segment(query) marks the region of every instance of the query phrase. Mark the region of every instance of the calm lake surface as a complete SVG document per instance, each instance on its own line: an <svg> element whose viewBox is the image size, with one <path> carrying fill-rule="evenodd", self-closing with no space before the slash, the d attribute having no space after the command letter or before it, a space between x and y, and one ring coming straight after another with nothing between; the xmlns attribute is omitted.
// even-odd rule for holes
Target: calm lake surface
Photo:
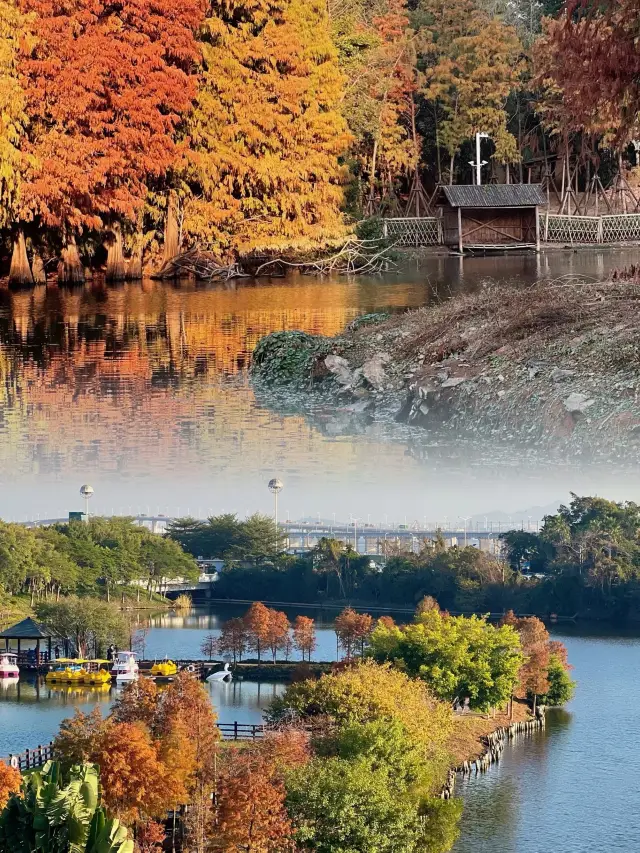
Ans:
<svg viewBox="0 0 640 853"><path fill-rule="evenodd" d="M203 286L148 281L109 288L98 282L70 290L51 286L16 292L0 289L0 516L11 520L54 517L82 508L77 489L86 481L96 489L91 508L96 514L151 512L169 514L270 511L272 502L265 483L276 473L285 484L280 503L282 516L315 515L400 520L517 510L566 498L569 490L634 497L635 472L569 468L486 444L470 450L458 445L436 446L423 429L346 424L343 412L318 411L312 419L259 403L248 379L250 355L259 338L270 332L289 328L333 336L356 316L378 310L398 311L430 304L453 293L481 287L484 281L509 280L525 284L569 274L603 278L614 268L640 262L640 249L468 258L438 257L386 277L347 279L296 277Z"/></svg>
<svg viewBox="0 0 640 853"><path fill-rule="evenodd" d="M485 774L460 782L457 792L465 801L461 835L454 849L455 853L547 853L552 850L564 853L635 853L640 847L640 825L637 820L638 795L631 773L640 750L638 669L640 664L640 636L605 633L576 627L570 632L555 629L553 635L567 644L578 687L574 701L565 709L549 711L547 730L508 744L500 763ZM49 741L64 718L70 716L76 708L87 712L98 704L105 715L116 693L67 687L55 690L31 679L9 686L0 684L0 755ZM169 614L153 617L145 655L197 656L203 637L218 630L222 621L245 611L242 607L218 605L205 612L195 612L183 617ZM221 722L259 722L263 711L284 686L272 683L235 682L207 686ZM334 659L336 652L331 611L289 609L290 617L299 612L318 618L318 646L315 659Z"/></svg>

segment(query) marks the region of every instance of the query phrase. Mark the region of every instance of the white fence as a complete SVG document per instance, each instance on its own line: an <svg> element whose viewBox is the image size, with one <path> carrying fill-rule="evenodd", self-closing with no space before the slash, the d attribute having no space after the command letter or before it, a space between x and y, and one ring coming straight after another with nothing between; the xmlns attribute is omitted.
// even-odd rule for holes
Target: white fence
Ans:
<svg viewBox="0 0 640 853"><path fill-rule="evenodd" d="M640 241L640 213L620 214L597 216L582 216L546 215L543 220L544 232L542 236L544 242L555 243L584 244L607 244Z"/></svg>
<svg viewBox="0 0 640 853"><path fill-rule="evenodd" d="M407 217L403 218L384 218L383 223L383 230L384 236L394 240L398 246L421 246L438 245L442 243L442 234L441 219L434 217Z"/></svg>

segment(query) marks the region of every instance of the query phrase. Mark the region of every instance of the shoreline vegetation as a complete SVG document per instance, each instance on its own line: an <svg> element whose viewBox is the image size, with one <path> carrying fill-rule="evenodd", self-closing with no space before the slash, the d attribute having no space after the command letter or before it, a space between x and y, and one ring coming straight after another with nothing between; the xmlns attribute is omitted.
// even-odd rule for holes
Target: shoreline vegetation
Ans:
<svg viewBox="0 0 640 853"><path fill-rule="evenodd" d="M172 279L185 274L212 281L247 273L281 255L291 257L345 244L357 223L386 217L433 215L438 186L474 183L475 133L482 127L482 184L546 183L549 197L568 218L605 210L612 215L637 211L637 157L632 151L634 106L639 102L634 38L624 22L635 18L630 0L586 11L587 27L574 20L572 4L540 3L533 11L516 4L492 13L479 0L458 0L454 15L435 0L356 0L335 4L289 0L223 3L218 0L184 0L177 15L174 0L158 0L152 5L80 0L75 4L37 0L1 0L0 54L7 103L0 133L0 220L4 269L12 286L31 286L52 280L77 285L98 269L111 281L137 280L150 271ZM608 80L597 92L584 80ZM602 62L602 55L618 57L618 66Z"/></svg>
<svg viewBox="0 0 640 853"><path fill-rule="evenodd" d="M354 551L352 545L325 537L304 556L284 554L284 532L276 533L272 519L263 522L272 526L261 541L271 546L261 553L254 545L251 559L239 559L237 555L246 534L244 523L230 513L204 520L181 518L170 525L166 534L191 553L225 560L215 585L216 599L283 602L292 601L306 607L335 607L362 602L363 609L374 603L378 610L413 609L423 596L432 596L450 613L494 614L498 619L509 610L519 614L533 614L552 622L556 620L612 621L630 624L640 621L640 506L632 502L614 502L603 498L573 495L570 503L544 518L538 534L516 529L497 538L503 554L496 556L471 545L448 547L441 533L411 543L389 537L378 543L382 564Z"/></svg>
<svg viewBox="0 0 640 853"><path fill-rule="evenodd" d="M572 696L565 650L551 639L539 620L508 617L496 627L479 618L452 617L440 610L433 599L423 600L409 625L397 626L392 619L345 611L336 619L336 630L346 658L318 677L303 677L291 683L266 712L268 728L263 739L240 747L220 742L215 715L204 687L187 671L163 688L144 678L125 687L105 720L97 710L63 721L52 748L56 761L22 779L6 765L0 775L0 852L16 851L21 835L33 833L34 810L28 806L44 781L62 786L98 771L103 819L121 828L119 853L154 851L170 829L165 814L180 805L180 848L186 853L222 852L237 846L305 851L425 851L447 853L455 840L463 803L455 797L452 768L481 772L500 756L504 736L542 724L544 708L535 704L538 697L560 705ZM275 645L275 633L284 629L282 614L256 602L242 620L249 646L261 652ZM308 621L295 624L300 651L313 647L313 627ZM552 658L557 657L566 676L562 695L552 674ZM223 625L223 636L237 638L237 619ZM80 819L68 797L60 799L69 806L69 820ZM84 819L83 838L91 836L90 815ZM48 831L69 824L59 816Z"/></svg>

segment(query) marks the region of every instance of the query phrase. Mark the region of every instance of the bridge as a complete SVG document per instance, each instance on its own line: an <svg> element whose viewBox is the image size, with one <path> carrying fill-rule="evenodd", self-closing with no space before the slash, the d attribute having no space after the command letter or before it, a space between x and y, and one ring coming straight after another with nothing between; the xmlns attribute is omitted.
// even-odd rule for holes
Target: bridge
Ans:
<svg viewBox="0 0 640 853"><path fill-rule="evenodd" d="M434 541L440 536L448 546L472 546L496 555L500 553L499 539L501 534L514 529L535 532L539 531L539 521L518 524L489 521L454 526L445 522L429 522L425 519L423 525L416 521L411 524L361 523L357 521L332 523L325 521L312 522L288 520L279 523L280 530L286 538L286 550L291 553L303 553L315 547L322 538L335 538L351 546L358 554L383 557L395 546L419 552L425 541ZM211 566L212 561L202 561L202 573L196 583L172 583L166 590L175 592L200 590L206 591L217 574L216 567ZM147 527L154 533L162 534L175 518L164 515L139 515L132 517L137 524ZM68 522L68 517L21 521L22 526L31 527L47 526Z"/></svg>

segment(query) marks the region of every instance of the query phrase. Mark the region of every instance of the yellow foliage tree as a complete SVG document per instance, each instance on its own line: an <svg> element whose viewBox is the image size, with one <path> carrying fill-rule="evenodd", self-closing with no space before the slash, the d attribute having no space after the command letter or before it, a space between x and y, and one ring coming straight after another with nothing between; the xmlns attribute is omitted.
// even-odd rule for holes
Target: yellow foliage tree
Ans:
<svg viewBox="0 0 640 853"><path fill-rule="evenodd" d="M345 173L339 161L349 142L349 134L339 110L343 81L329 33L326 9L323 0L213 0L201 36L203 62L200 90L189 128L192 150L189 156L188 176L194 192L185 209L185 231L192 240L222 253L277 248L305 248L343 235L344 227L340 211Z"/></svg>
<svg viewBox="0 0 640 853"><path fill-rule="evenodd" d="M478 8L472 0L460 0L455 4L445 4L437 0L421 0L419 7L428 43L424 50L424 60L426 64L424 96L438 105L437 115L439 142L450 153L452 174L454 157L463 142L470 139L478 132L488 133L495 146L494 159L503 164L517 162L520 157L515 137L508 131L506 105L509 94L518 87L523 68L520 60L522 48L515 30Z"/></svg>
<svg viewBox="0 0 640 853"><path fill-rule="evenodd" d="M25 96L18 79L17 66L19 43L24 31L27 19L20 13L15 0L0 0L0 78L2 82L0 86L0 227L5 227L11 223L19 191L22 160L19 146L27 120L25 109Z"/></svg>
<svg viewBox="0 0 640 853"><path fill-rule="evenodd" d="M292 712L304 716L320 716L340 725L357 722L366 723L378 720L400 723L412 740L424 750L425 761L433 768L434 779L438 779L447 764L446 748L453 724L452 712L446 704L435 699L424 683L410 678L404 673L387 665L380 665L370 661L362 661L339 672L323 676L318 680L309 680L291 684L282 696L273 703L272 712L274 718L289 716Z"/></svg>

